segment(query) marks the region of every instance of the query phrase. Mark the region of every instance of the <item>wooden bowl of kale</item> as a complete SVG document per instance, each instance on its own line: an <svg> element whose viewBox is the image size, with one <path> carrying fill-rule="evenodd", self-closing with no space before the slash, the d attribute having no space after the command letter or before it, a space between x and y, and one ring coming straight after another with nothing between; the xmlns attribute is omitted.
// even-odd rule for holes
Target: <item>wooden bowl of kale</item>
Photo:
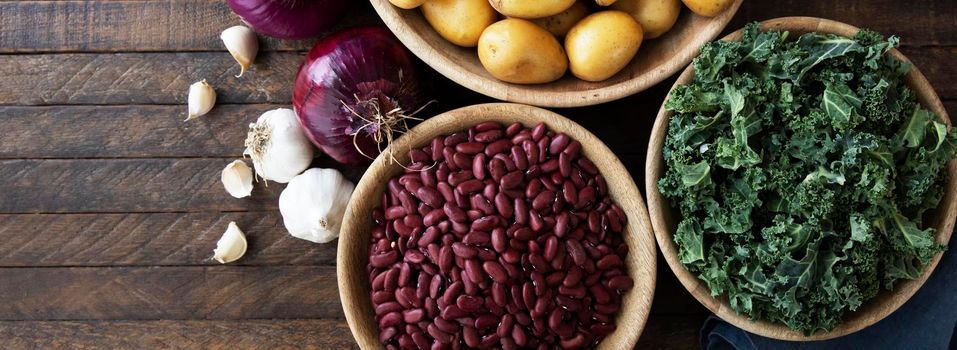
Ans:
<svg viewBox="0 0 957 350"><path fill-rule="evenodd" d="M849 334L881 320L906 302L929 277L951 237L957 206L957 136L938 97L922 74L895 48L899 40L830 20L792 16L754 24L708 45L679 78L658 115L649 146L646 172L649 212L662 254L683 285L705 306L731 324L758 335L782 340L822 340Z"/></svg>

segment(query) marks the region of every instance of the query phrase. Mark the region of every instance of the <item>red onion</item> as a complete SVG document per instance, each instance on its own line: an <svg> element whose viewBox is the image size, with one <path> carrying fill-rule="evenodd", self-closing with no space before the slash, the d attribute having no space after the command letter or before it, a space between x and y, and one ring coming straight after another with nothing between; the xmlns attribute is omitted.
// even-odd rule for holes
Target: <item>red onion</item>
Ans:
<svg viewBox="0 0 957 350"><path fill-rule="evenodd" d="M299 71L294 85L293 106L310 140L325 153L340 163L356 165L367 164L387 146L395 134L404 132L415 119L411 117L426 104L415 63L409 51L385 28L367 27L346 30L326 37L319 41L309 53Z"/></svg>
<svg viewBox="0 0 957 350"><path fill-rule="evenodd" d="M228 4L239 17L257 32L267 36L283 39L302 39L312 37L331 27L341 19L351 0L227 0Z"/></svg>

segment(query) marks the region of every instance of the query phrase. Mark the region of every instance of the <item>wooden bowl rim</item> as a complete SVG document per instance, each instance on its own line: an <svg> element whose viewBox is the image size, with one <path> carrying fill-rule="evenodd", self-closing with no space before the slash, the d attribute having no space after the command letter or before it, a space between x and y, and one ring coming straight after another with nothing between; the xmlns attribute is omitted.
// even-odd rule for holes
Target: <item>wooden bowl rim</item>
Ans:
<svg viewBox="0 0 957 350"><path fill-rule="evenodd" d="M664 170L664 165L661 153L667 129L667 122L673 114L666 110L663 102L656 120L648 149L646 168L646 190L650 214L657 242L666 261L684 287L702 304L721 318L737 327L754 334L774 339L794 341L814 341L832 339L861 330L883 319L904 304L926 281L937 265L943 253L936 255L919 278L898 283L892 291L883 290L874 298L867 301L856 311L845 314L841 324L829 332L819 331L809 336L780 324L762 320L752 321L745 315L736 313L729 305L726 296L712 297L709 288L685 268L678 259L676 246L672 238L673 226L668 224L668 218L674 214L668 201L657 190L657 182ZM812 17L782 17L761 22L762 30L788 30L802 33L811 31L836 34L851 37L861 29L851 25L831 20ZM945 214L957 212L957 161L953 161L948 168L950 179L945 189L946 193L937 210L936 224L927 223L938 230L936 239L939 244L947 244L954 228L955 216ZM905 78L907 84L917 93L921 104L939 115L942 121L950 125L950 120L938 96L922 73L914 65ZM693 66L689 65L672 87L689 83L693 78ZM723 40L740 40L743 29L726 36ZM889 51L892 55L907 62L907 58L896 49Z"/></svg>
<svg viewBox="0 0 957 350"><path fill-rule="evenodd" d="M401 42L423 61L444 76L460 85L478 93L500 100L545 107L574 107L589 106L619 99L646 90L671 76L689 63L698 55L698 51L703 44L716 38L724 29L739 9L744 0L735 0L731 7L715 17L710 18L712 25L705 27L706 32L693 40L693 44L685 46L674 52L670 59L656 68L645 73L617 83L593 83L583 89L560 91L542 90L553 83L527 85L506 83L488 75L479 75L462 68L460 63L450 58L444 49L455 45L446 41L442 46L432 45L414 30L399 11L406 11L390 4L388 0L372 0L371 3L380 17ZM684 8L682 16L698 16ZM620 74L627 74L628 66Z"/></svg>
<svg viewBox="0 0 957 350"><path fill-rule="evenodd" d="M623 296L622 306L616 317L617 329L599 344L599 349L616 349L633 348L647 321L655 291L657 246L653 236L650 219L641 193L627 169L609 148L590 132L576 123L556 113L527 105L504 103L491 103L468 106L443 113L428 119L395 141L389 148L396 150L396 158L403 164L407 163L409 149L426 145L433 137L463 130L483 121L492 120L507 124L518 120L529 127L543 121L551 130L565 133L582 144L582 153L593 161L606 179L612 199L629 215L624 238L630 249L625 261L628 273L635 281L635 287ZM371 209L377 206L387 180L401 172L401 168L380 156L372 164L357 184L344 215L337 251L337 279L343 310L352 333L362 349L380 349L377 326L374 320L369 292L370 287L366 271Z"/></svg>

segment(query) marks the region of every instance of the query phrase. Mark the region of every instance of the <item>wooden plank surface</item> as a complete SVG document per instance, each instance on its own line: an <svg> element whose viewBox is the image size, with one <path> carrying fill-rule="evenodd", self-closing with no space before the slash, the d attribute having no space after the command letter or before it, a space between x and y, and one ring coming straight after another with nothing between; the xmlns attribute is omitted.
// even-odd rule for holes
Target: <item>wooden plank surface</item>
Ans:
<svg viewBox="0 0 957 350"><path fill-rule="evenodd" d="M957 45L957 8L950 0L910 0L906 1L894 0L837 1L827 0L819 1L799 0L782 0L764 1L758 0L745 3L729 27L739 28L749 21L760 21L779 17L794 16L806 16L826 18L872 29L888 35L897 35L902 38L902 44L908 46Z"/></svg>
<svg viewBox="0 0 957 350"><path fill-rule="evenodd" d="M333 266L335 262L336 244L312 244L289 235L286 231L279 213L274 211L235 213L177 213L67 214L12 214L0 215L0 267L61 266L160 266L183 265L220 265L210 258L218 240L230 221L234 221L247 235L248 249L244 257L232 265L262 266L271 265L314 265Z"/></svg>
<svg viewBox="0 0 957 350"><path fill-rule="evenodd" d="M149 0L145 1L112 1L97 3L86 1L0 1L0 52L132 52L155 51L223 51L218 35L224 28L241 23L223 2L177 0L173 1ZM957 7L944 1L921 0L902 3L896 0L834 1L785 0L781 1L754 1L745 3L730 26L736 29L748 21L762 20L784 16L813 16L830 18L856 25L864 25L883 32L903 36L908 46L957 45L957 29L952 25L957 19ZM380 22L367 2L356 2L350 13L332 30L362 25L372 25ZM314 40L285 41L263 38L261 44L263 50L304 50L310 48ZM903 25L900 18L920 18L920 25Z"/></svg>
<svg viewBox="0 0 957 350"><path fill-rule="evenodd" d="M277 198L283 186L272 183L265 185L261 182L256 185L250 197L236 199L226 193L220 180L221 170L233 159L181 158L151 159L26 159L0 160L0 178L8 179L3 187L3 194L0 198L0 213L14 213L171 212L222 211L251 211L274 210L278 208ZM361 174L361 169L349 168L336 164L330 158L319 158L314 166L341 168L346 176L356 181Z"/></svg>
<svg viewBox="0 0 957 350"><path fill-rule="evenodd" d="M0 321L0 339L5 339L8 348L137 349L174 348L179 349L340 349L355 348L355 344L345 320L281 320L199 321L163 320L154 321ZM637 349L681 350L697 348L697 336L695 328L702 320L680 317L667 316L650 318L646 331L659 336L639 338Z"/></svg>
<svg viewBox="0 0 957 350"><path fill-rule="evenodd" d="M346 349L355 348L350 330L344 320L272 320L210 321L206 320L112 321L0 321L0 339L4 339L4 347L10 349L210 349Z"/></svg>
<svg viewBox="0 0 957 350"><path fill-rule="evenodd" d="M147 1L110 1L102 2L80 1L0 1L0 52L132 52L155 51L225 51L219 35L223 29L242 23L239 17L233 14L224 1L151 0ZM381 22L366 9L369 4L358 2L341 22L324 33L330 33L338 29L362 25L373 25ZM260 47L263 51L308 50L316 40L283 41L261 36Z"/></svg>
<svg viewBox="0 0 957 350"><path fill-rule="evenodd" d="M0 268L0 300L16 300L16 303L0 303L0 320L104 320L213 319L217 320L238 319L268 319L343 318L333 266L229 266L100 267L42 267ZM661 303L655 306L655 315L692 316L701 315L701 308ZM659 292L678 291L679 285L668 282L664 291L659 285Z"/></svg>
<svg viewBox="0 0 957 350"><path fill-rule="evenodd" d="M0 105L49 105L158 104L184 105L189 85L205 78L217 92L217 103L290 103L292 83L301 62L302 54L293 52L263 53L249 71L238 79L239 66L227 52L178 52L174 53L77 53L26 55L0 55L0 76L5 76L0 83Z"/></svg>
<svg viewBox="0 0 957 350"><path fill-rule="evenodd" d="M337 319L343 317L336 285L334 267L308 266L275 266L263 267L218 266L214 267L126 267L0 268L0 300L13 301L0 303L0 320L137 320L182 319L222 320L231 319Z"/></svg>
<svg viewBox="0 0 957 350"><path fill-rule="evenodd" d="M253 69L241 78L235 78L239 67L227 53L189 52L185 53L82 53L27 55L0 55L0 75L5 77L0 83L0 105L90 105L145 104L180 105L185 104L188 85L205 78L217 90L217 104L256 104L269 103L290 104L292 97L292 84L302 59L302 54L291 52L266 53L258 59ZM943 78L957 75L957 68L948 63L957 52L957 47L936 47L932 48L905 48L904 53L924 71L943 99L957 99L957 86L948 83ZM439 97L451 96L453 92L465 92L464 88L455 86L455 90L439 93ZM429 72L430 80L443 79L439 75ZM653 91L639 92L639 96L652 95ZM665 92L670 85L658 86Z"/></svg>

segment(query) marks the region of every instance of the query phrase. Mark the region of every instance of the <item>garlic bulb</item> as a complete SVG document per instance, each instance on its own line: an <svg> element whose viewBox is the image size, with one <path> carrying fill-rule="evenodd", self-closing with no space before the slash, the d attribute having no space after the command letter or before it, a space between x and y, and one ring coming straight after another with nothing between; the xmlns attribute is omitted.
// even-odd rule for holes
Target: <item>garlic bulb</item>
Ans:
<svg viewBox="0 0 957 350"><path fill-rule="evenodd" d="M221 38L225 46L229 52L241 67L241 73L235 77L241 77L254 61L258 52L258 41L254 32L249 28L242 26L235 26L224 30L221 34Z"/></svg>
<svg viewBox="0 0 957 350"><path fill-rule="evenodd" d="M218 240L216 248L214 250L214 259L223 264L235 261L242 257L245 253L247 249L247 242L243 233L238 227L235 222L230 222L227 229L224 233L222 237Z"/></svg>
<svg viewBox="0 0 957 350"><path fill-rule="evenodd" d="M293 177L299 174L309 166L312 161L314 154L313 146L307 138L293 110L280 108L268 111L259 117L256 123L250 124L245 146L247 147L244 153L252 158L255 171L261 178L281 183L289 182Z"/></svg>
<svg viewBox="0 0 957 350"><path fill-rule="evenodd" d="M186 121L205 115L214 107L216 100L216 95L215 91L205 79L204 80L194 83L189 87L188 96L188 116Z"/></svg>
<svg viewBox="0 0 957 350"><path fill-rule="evenodd" d="M236 198L241 198L250 196L253 186L253 175L251 170L243 160L235 160L224 168L221 174L221 180L225 188L229 194Z"/></svg>
<svg viewBox="0 0 957 350"><path fill-rule="evenodd" d="M308 170L292 179L282 192L279 199L279 208L283 218L284 225L292 236L317 243L325 243L337 238L345 210L355 186L338 171L334 169L313 168Z"/></svg>

